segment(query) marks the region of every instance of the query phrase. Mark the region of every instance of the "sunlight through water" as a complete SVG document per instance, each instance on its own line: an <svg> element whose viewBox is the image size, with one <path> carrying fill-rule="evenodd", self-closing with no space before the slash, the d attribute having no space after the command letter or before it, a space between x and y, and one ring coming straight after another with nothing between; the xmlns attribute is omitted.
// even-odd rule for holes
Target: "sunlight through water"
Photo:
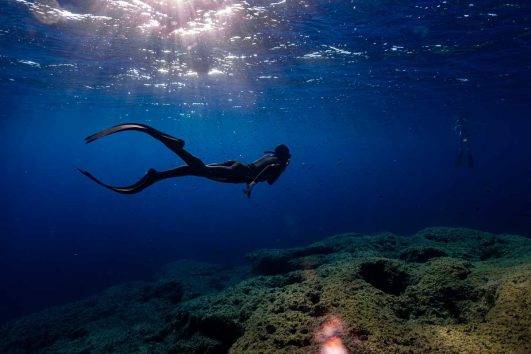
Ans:
<svg viewBox="0 0 531 354"><path fill-rule="evenodd" d="M54 36L40 37L41 27L20 28L15 32L4 34L4 39L15 44L28 37L47 54L36 57L4 57L4 62L35 63L35 79L47 87L67 83L75 88L132 95L155 95L169 103L188 104L215 100L219 103L233 109L257 108L259 98L265 89L289 87L315 91L317 97L327 97L327 92L335 92L331 100L346 103L348 95L366 92L387 92L415 97L420 94L436 96L439 89L448 85L467 90L477 87L507 87L522 80L510 55L512 48L521 44L523 38L515 34L512 43L502 38L495 30L501 25L508 29L510 17L500 16L498 12L519 12L519 6L500 5L497 13L486 5L464 6L443 1L429 6L405 6L384 0L332 2L313 0L278 1L270 0L99 0L59 2L55 0L8 0L7 4L22 9L42 26L61 34L61 46L54 43ZM485 71L483 67L453 66L447 58L453 55L488 58L490 47L505 55L499 72ZM481 38L461 40L452 31L444 32L431 30L437 24L455 20L456 26L467 27L472 15L476 20L474 27L490 39L488 46ZM46 80L47 75L63 75L66 80ZM286 108L291 104L279 97L279 104ZM408 28L399 24L403 18L409 19ZM333 67L334 75L322 74ZM9 80L25 80L26 76Z"/></svg>

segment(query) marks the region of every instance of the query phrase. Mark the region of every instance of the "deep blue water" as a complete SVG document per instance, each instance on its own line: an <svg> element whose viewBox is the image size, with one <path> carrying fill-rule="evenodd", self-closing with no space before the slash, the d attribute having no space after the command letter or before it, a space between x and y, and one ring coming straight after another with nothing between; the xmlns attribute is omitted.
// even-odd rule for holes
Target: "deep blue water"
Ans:
<svg viewBox="0 0 531 354"><path fill-rule="evenodd" d="M102 0L42 1L2 0L0 6L0 145L2 169L0 188L0 320L7 319L86 296L117 282L148 277L163 264L183 257L228 264L241 262L246 251L264 247L284 247L302 244L342 231L411 233L429 225L462 226L497 232L531 234L531 5L525 1L320 1ZM291 165L274 186L258 185L251 200L243 196L242 187L188 177L161 182L135 196L116 195L78 174L75 167L84 167L109 183L124 185L134 182L151 167L161 170L183 163L157 141L135 132L116 135L86 146L82 138L108 126L131 121L145 123L186 140L187 148L208 162L236 159L250 162L280 142L290 146L293 156ZM459 116L465 125L475 166L454 166L460 145Z"/></svg>

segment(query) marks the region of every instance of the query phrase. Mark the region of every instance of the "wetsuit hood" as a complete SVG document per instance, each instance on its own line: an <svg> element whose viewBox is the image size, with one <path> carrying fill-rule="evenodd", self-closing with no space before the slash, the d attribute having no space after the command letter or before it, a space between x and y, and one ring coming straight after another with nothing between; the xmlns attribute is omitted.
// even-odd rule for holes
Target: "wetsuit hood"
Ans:
<svg viewBox="0 0 531 354"><path fill-rule="evenodd" d="M291 154L288 147L284 144L280 144L273 150L275 151L265 151L265 153L269 153L275 155L279 160L283 161L287 161L291 158Z"/></svg>

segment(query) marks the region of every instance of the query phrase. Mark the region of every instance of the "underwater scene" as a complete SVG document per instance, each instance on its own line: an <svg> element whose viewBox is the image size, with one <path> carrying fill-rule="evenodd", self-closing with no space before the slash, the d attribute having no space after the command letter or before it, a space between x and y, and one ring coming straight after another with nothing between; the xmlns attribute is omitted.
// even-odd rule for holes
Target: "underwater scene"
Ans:
<svg viewBox="0 0 531 354"><path fill-rule="evenodd" d="M0 353L531 353L531 2L514 0L0 0L0 148L2 171L0 182Z"/></svg>

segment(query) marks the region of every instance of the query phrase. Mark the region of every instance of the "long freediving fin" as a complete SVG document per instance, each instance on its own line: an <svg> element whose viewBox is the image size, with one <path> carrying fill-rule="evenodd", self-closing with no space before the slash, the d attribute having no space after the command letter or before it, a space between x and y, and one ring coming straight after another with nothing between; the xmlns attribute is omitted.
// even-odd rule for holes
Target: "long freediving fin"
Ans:
<svg viewBox="0 0 531 354"><path fill-rule="evenodd" d="M461 149L458 154L454 163L456 167L460 167L462 163L464 155L464 151Z"/></svg>
<svg viewBox="0 0 531 354"><path fill-rule="evenodd" d="M183 149L184 145L184 140L180 139L164 133L158 130L146 125L137 123L125 123L127 124L122 124L111 127L90 135L85 138L85 143L90 143L96 140L109 135L120 132L125 131L130 131L130 130L142 132L149 135L163 143L165 146L177 154Z"/></svg>
<svg viewBox="0 0 531 354"><path fill-rule="evenodd" d="M96 183L106 188L118 193L125 194L134 194L139 192L148 187L157 181L157 175L155 170L149 170L147 174L138 181L130 186L120 187L112 186L105 183L101 181L94 176L89 172L85 170L78 168L78 171Z"/></svg>
<svg viewBox="0 0 531 354"><path fill-rule="evenodd" d="M88 136L85 139L85 143L90 143L96 140L109 135L120 132L124 131L133 130L146 132L149 131L152 133L157 131L153 128L146 125L135 123L125 123L108 128Z"/></svg>

